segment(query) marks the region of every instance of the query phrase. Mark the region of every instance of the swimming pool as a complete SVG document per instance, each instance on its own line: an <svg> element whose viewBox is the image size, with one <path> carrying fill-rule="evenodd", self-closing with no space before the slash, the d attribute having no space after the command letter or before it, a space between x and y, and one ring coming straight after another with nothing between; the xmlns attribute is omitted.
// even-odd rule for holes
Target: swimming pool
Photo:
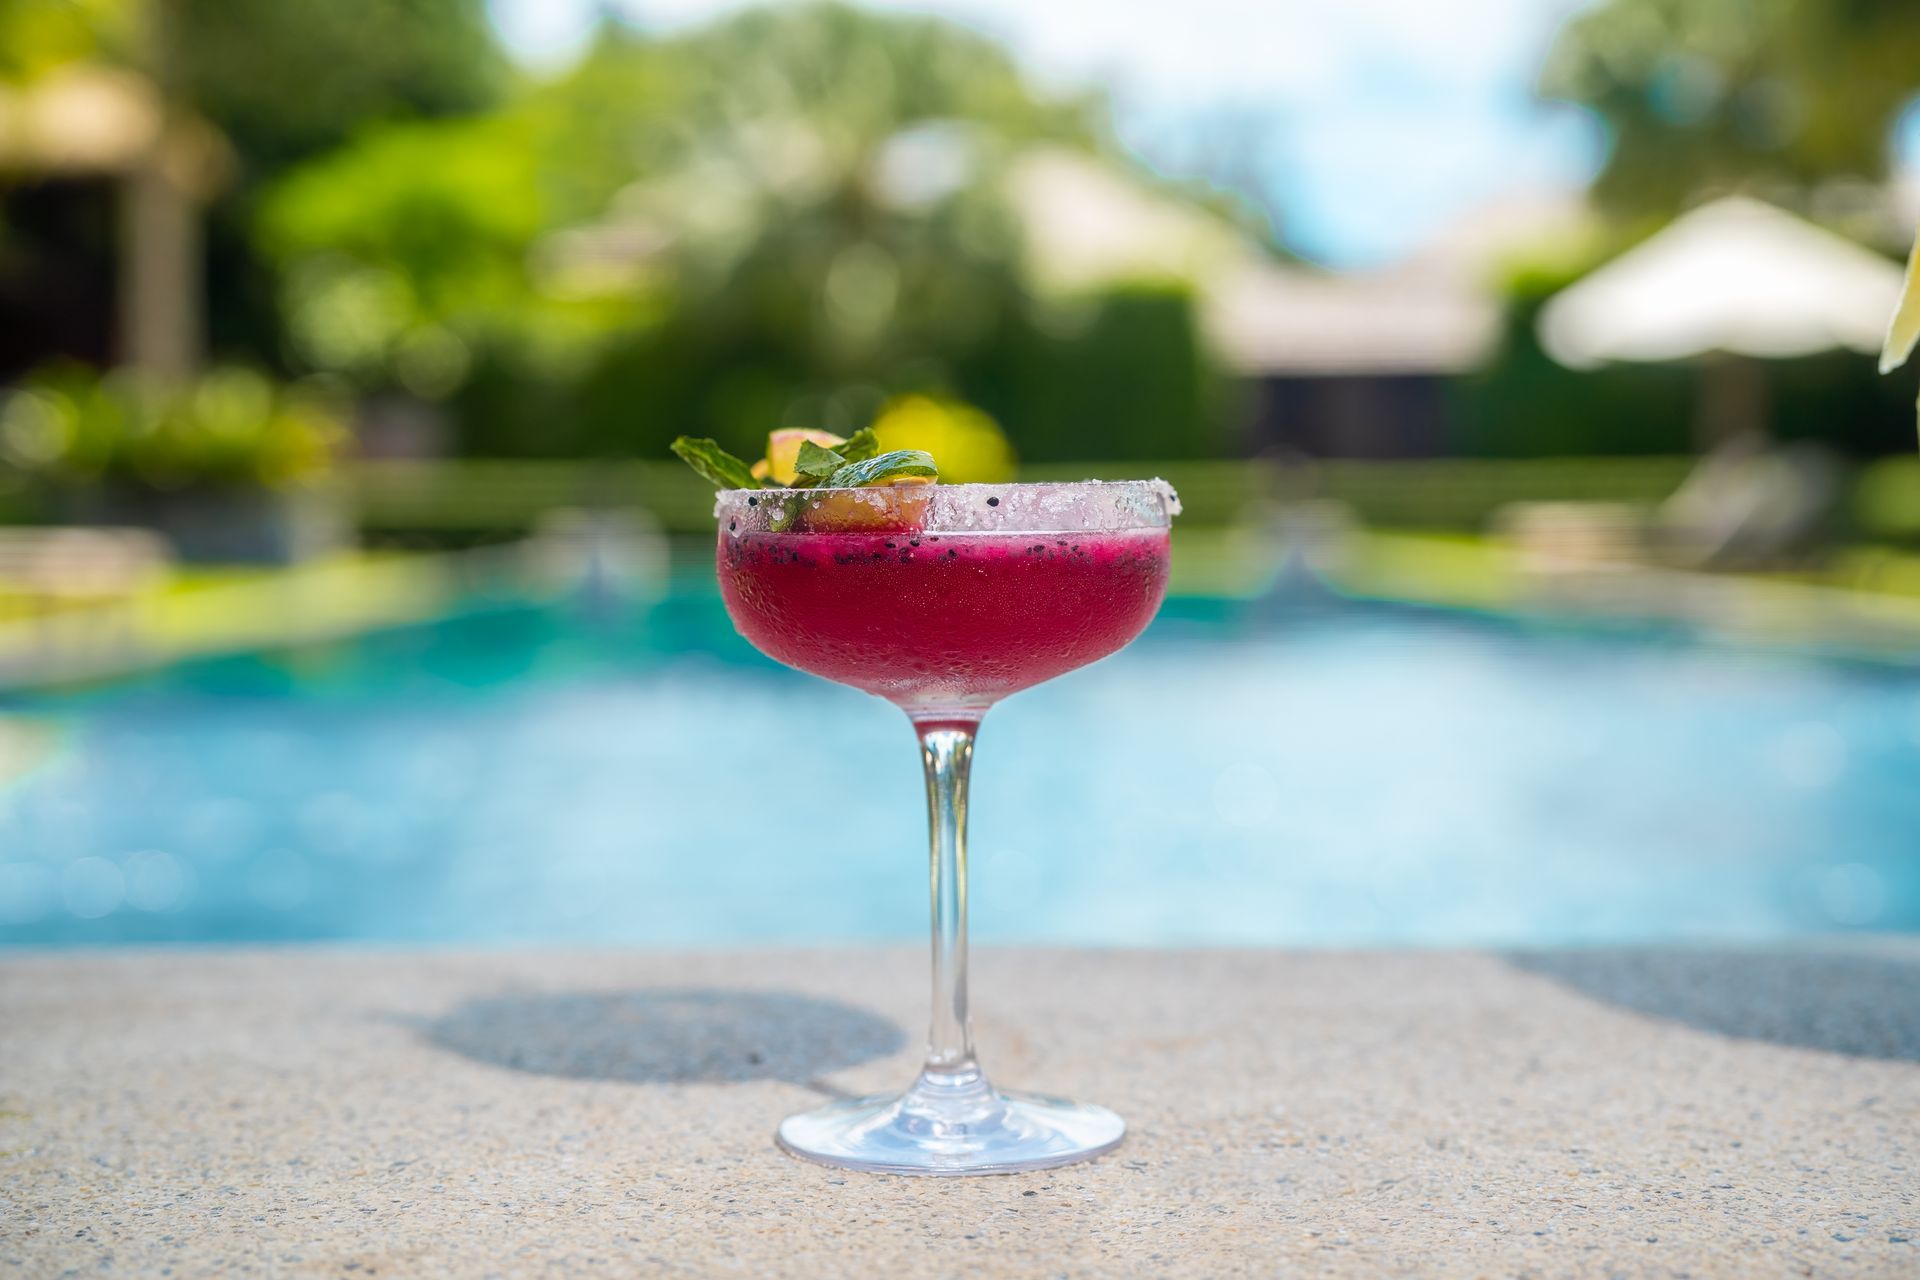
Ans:
<svg viewBox="0 0 1920 1280"><path fill-rule="evenodd" d="M985 723L975 769L974 928L981 939L1089 944L1549 944L1671 940L1770 940L1839 930L1920 930L1920 672L1717 647L1646 631L1595 633L1463 615L1355 605L1292 609L1175 600L1140 642L1112 659L1007 701ZM397 942L606 942L681 945L912 939L925 929L924 817L917 761L904 718L880 701L772 666L733 635L709 587L689 587L631 612L494 604L441 623L316 649L190 664L112 689L7 699L0 715L51 736L52 750L0 790L0 941L53 945L346 939Z"/></svg>

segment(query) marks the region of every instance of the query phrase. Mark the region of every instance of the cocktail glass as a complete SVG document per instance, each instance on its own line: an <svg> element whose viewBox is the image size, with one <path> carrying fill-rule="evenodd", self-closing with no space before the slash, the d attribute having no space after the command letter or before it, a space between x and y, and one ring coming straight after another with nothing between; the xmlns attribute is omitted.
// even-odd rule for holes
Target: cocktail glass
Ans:
<svg viewBox="0 0 1920 1280"><path fill-rule="evenodd" d="M858 1098L789 1117L778 1129L778 1144L797 1156L846 1168L913 1174L987 1174L1046 1168L1091 1158L1119 1144L1125 1123L1106 1108L993 1088L974 1056L968 1006L966 900L968 777L978 723L997 699L1101 658L1128 644L1153 618L1167 587L1170 519L1180 510L1174 492L1161 481L1056 484L903 486L856 489L725 491L718 496L718 576L726 607L738 630L761 651L786 664L888 698L907 712L919 738L929 806L932 919L932 1013L925 1066L905 1093Z"/></svg>

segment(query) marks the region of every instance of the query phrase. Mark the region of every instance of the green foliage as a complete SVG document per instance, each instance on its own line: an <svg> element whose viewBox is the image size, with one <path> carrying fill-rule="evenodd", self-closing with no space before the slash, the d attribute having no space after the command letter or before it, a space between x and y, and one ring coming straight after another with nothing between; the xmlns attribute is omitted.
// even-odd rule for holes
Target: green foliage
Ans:
<svg viewBox="0 0 1920 1280"><path fill-rule="evenodd" d="M494 44L482 0L166 0L163 33L166 52L161 79L227 134L252 172L263 174L342 142L372 122L474 111L494 102L505 83L505 64Z"/></svg>
<svg viewBox="0 0 1920 1280"><path fill-rule="evenodd" d="M636 326L612 340L581 382L583 449L650 453L662 434L694 426L746 451L772 426L817 427L843 435L866 423L892 393L951 387L968 359L1019 320L1026 303L1018 230L993 185L1010 148L1039 140L1083 140L1091 130L1083 109L1036 100L1003 50L948 23L825 6L748 11L669 44L664 60L687 86L671 114L671 135L632 147L656 163L619 195L628 228L670 246L652 261L668 296L660 323ZM890 190L889 168L914 149L953 170L954 182L921 193ZM623 58L656 68L660 57L622 37L603 42L581 80L593 87Z"/></svg>
<svg viewBox="0 0 1920 1280"><path fill-rule="evenodd" d="M493 41L483 0L0 0L0 78L29 79L67 64L88 61L128 65L156 81L172 102L212 121L233 142L247 176L266 176L289 162L340 143L371 122L470 112L493 104L506 84L506 65Z"/></svg>
<svg viewBox="0 0 1920 1280"><path fill-rule="evenodd" d="M793 467L796 476L795 487L813 487L848 463L847 457L836 450L826 448L809 440L803 440L799 446Z"/></svg>
<svg viewBox="0 0 1920 1280"><path fill-rule="evenodd" d="M136 7L133 0L0 0L0 79L29 80L71 63L88 59L125 57L134 46Z"/></svg>
<svg viewBox="0 0 1920 1280"><path fill-rule="evenodd" d="M932 481L940 474L933 458L923 451L908 449L876 454L877 438L871 430L862 430L845 443L846 453L805 439L800 443L793 469L795 474L791 486L782 486L776 479L757 480L748 464L708 439L681 436L670 444L671 451L717 489L772 488L853 488L887 484L906 478Z"/></svg>
<svg viewBox="0 0 1920 1280"><path fill-rule="evenodd" d="M1920 543L1920 460L1909 455L1886 459L1864 470L1854 493L1850 513L1854 527L1869 538L1893 542Z"/></svg>
<svg viewBox="0 0 1920 1280"><path fill-rule="evenodd" d="M328 397L313 388L278 386L258 373L241 369L215 370L186 385L142 380L126 371L103 376L75 366L45 371L0 402L0 464L33 482L82 485L107 480L164 489L194 486L280 488L312 480L330 469L346 433Z"/></svg>
<svg viewBox="0 0 1920 1280"><path fill-rule="evenodd" d="M965 371L960 390L1001 421L1024 459L1037 463L1095 457L1126 461L1216 456L1225 450L1226 384L1205 351L1193 296L1182 286L1142 283L1047 306L1021 327L1004 331L999 349Z"/></svg>
<svg viewBox="0 0 1920 1280"><path fill-rule="evenodd" d="M269 192L258 217L257 242L284 270L283 300L286 324L296 357L308 366L346 375L365 387L399 384L430 399L444 395L464 381L471 343L494 331L519 332L534 324L563 321L527 280L527 254L548 219L536 177L537 144L523 121L487 118L387 127L368 133L359 143L299 168Z"/></svg>
<svg viewBox="0 0 1920 1280"><path fill-rule="evenodd" d="M1019 227L1000 193L1005 162L1036 142L1090 148L1100 128L1091 103L1036 96L1003 49L950 23L828 5L750 9L683 36L656 42L610 26L577 68L484 118L381 126L287 176L263 202L258 239L281 269L291 354L302 366L343 374L364 390L396 386L447 401L470 454L656 456L683 433L711 437L736 454L757 456L771 427L813 427L848 436L900 395L930 393L986 402L1019 439L1030 429L1047 457L1111 446L1145 457L1214 448L1211 376L1194 336L1190 301L1165 291L1135 290L1085 300L1064 325L1029 295ZM1047 447L1062 422L1101 424L1098 437Z"/></svg>
<svg viewBox="0 0 1920 1280"><path fill-rule="evenodd" d="M1805 186L1830 178L1880 178L1886 169L1888 128L1920 86L1920 6L1909 0L1609 0L1568 22L1550 55L1542 80L1543 92L1594 108L1613 130L1615 143L1595 192L1607 206L1624 213L1670 213L1698 195L1738 188Z"/></svg>
<svg viewBox="0 0 1920 1280"><path fill-rule="evenodd" d="M930 454L918 450L898 450L880 454L863 461L846 462L824 478L820 487L833 488L864 487L889 484L902 479L935 480L939 474L937 464Z"/></svg>
<svg viewBox="0 0 1920 1280"><path fill-rule="evenodd" d="M929 120L972 121L989 127L1003 137L1091 140L1089 108L1086 102L1042 100L1029 89L1013 60L1001 45L935 17L881 16L845 3L771 5L745 10L668 45L665 52L691 83L689 133L738 132L741 124L796 119L821 132L842 163L902 126Z"/></svg>
<svg viewBox="0 0 1920 1280"><path fill-rule="evenodd" d="M847 462L860 462L876 456L883 451L878 434L871 426L861 429L836 446L831 450Z"/></svg>
<svg viewBox="0 0 1920 1280"><path fill-rule="evenodd" d="M757 488L761 485L753 476L747 463L723 449L714 440L682 436L672 442L670 450L698 474L719 490Z"/></svg>
<svg viewBox="0 0 1920 1280"><path fill-rule="evenodd" d="M1504 337L1497 355L1486 369L1459 381L1449 391L1460 451L1471 456L1498 458L1577 457L1605 455L1682 455L1692 451L1693 372L1685 365L1634 365L1575 372L1555 362L1540 346L1537 335L1538 317L1548 298L1584 274L1585 263L1557 271L1532 272L1510 282Z"/></svg>
<svg viewBox="0 0 1920 1280"><path fill-rule="evenodd" d="M209 120L233 146L234 178L207 212L207 318L213 348L251 363L281 364L280 285L263 266L249 235L252 194L289 165L337 145L376 124L481 110L497 102L509 79L487 22L484 0L0 0L0 80L29 80L81 61L132 68L158 86L169 109ZM0 225L12 213L0 192Z"/></svg>
<svg viewBox="0 0 1920 1280"><path fill-rule="evenodd" d="M131 60L147 67L176 103L212 121L234 145L238 180L210 210L208 318L213 349L250 361L283 366L286 358L281 307L289 283L275 278L251 237L253 195L289 166L322 153L379 125L481 110L498 101L509 82L504 61L494 44L482 0L140 0L163 14L157 36ZM437 336L419 345L410 358L422 381L433 382L457 352Z"/></svg>

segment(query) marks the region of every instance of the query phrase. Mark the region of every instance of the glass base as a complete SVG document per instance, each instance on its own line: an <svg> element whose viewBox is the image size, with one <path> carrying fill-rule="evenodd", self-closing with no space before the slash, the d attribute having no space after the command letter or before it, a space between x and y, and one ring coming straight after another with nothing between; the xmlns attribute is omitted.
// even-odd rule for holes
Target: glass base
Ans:
<svg viewBox="0 0 1920 1280"><path fill-rule="evenodd" d="M786 1118L779 1128L777 1143L791 1154L825 1165L874 1172L945 1176L998 1174L1050 1168L1090 1159L1116 1148L1125 1133L1124 1120L1105 1108L1038 1095L998 1092L975 1070L948 1075L927 1072L904 1094L881 1094L845 1101Z"/></svg>

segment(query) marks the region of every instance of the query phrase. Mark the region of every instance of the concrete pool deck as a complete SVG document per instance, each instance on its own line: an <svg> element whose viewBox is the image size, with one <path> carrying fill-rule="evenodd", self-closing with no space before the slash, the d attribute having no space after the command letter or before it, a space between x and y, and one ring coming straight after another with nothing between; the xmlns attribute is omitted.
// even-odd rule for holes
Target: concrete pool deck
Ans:
<svg viewBox="0 0 1920 1280"><path fill-rule="evenodd" d="M983 951L977 964L976 1023L985 1063L1001 1083L1068 1093L1115 1107L1132 1125L1123 1148L1098 1162L1043 1173L956 1181L870 1177L799 1163L771 1147L776 1120L829 1094L900 1086L912 1072L926 994L922 950L698 953L318 950L0 953L0 1277L74 1274L411 1276L1838 1275L1920 1275L1920 941L1863 947L1733 952L1368 953Z"/></svg>

